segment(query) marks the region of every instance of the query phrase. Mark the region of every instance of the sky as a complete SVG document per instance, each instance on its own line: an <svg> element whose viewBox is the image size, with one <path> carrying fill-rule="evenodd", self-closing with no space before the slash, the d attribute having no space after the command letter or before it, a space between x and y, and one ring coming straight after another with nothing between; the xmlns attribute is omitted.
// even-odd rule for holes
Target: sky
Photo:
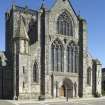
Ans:
<svg viewBox="0 0 105 105"><path fill-rule="evenodd" d="M102 63L103 67L105 67L105 0L70 0L77 14L79 13L79 14L87 20L88 26L88 40L89 52L93 57L94 59L98 58ZM4 51L5 49L5 12L9 10L11 7L13 3L17 5L25 7L26 6L27 6L31 9L39 9L41 5L42 1L43 0L1 0L0 3L0 51ZM53 5L54 1L55 0L45 0L45 3L47 7L51 7Z"/></svg>

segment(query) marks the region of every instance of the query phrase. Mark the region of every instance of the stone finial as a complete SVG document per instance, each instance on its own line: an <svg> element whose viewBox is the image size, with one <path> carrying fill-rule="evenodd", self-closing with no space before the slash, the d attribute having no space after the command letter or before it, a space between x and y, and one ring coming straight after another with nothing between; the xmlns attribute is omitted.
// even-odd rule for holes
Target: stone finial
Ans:
<svg viewBox="0 0 105 105"><path fill-rule="evenodd" d="M15 10L16 9L16 5L14 4L12 4L12 10Z"/></svg>

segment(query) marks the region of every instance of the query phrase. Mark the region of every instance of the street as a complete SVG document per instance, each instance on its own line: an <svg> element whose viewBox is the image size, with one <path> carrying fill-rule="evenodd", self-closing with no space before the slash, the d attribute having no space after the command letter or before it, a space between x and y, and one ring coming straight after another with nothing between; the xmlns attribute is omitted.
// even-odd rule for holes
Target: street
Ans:
<svg viewBox="0 0 105 105"><path fill-rule="evenodd" d="M10 100L12 101L8 100L7 101L3 100L0 100L0 105L105 105L105 98L96 98L94 99L79 99L81 100L77 99L69 100L69 102L63 101L61 100L60 102L60 100L56 102L57 101L52 102L54 101L49 102L45 101L43 101L37 102L39 101L35 102L37 101L31 101L33 102L26 100L28 101L23 100L25 101L14 101Z"/></svg>
<svg viewBox="0 0 105 105"><path fill-rule="evenodd" d="M0 105L14 105L16 104L12 104L12 103L5 100L0 100Z"/></svg>
<svg viewBox="0 0 105 105"><path fill-rule="evenodd" d="M103 99L99 100L95 99L97 100L89 100L81 101L67 102L55 102L51 103L53 102L49 103L47 102L39 104L34 104L36 103L31 104L27 103L28 104L19 104L22 105L105 105L105 100Z"/></svg>

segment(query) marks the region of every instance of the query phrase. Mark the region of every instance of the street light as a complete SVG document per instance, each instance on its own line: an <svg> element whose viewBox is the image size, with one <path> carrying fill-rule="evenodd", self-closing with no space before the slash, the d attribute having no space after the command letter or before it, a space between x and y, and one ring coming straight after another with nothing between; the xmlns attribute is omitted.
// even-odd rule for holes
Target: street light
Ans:
<svg viewBox="0 0 105 105"><path fill-rule="evenodd" d="M66 86L66 100L68 103L68 88Z"/></svg>

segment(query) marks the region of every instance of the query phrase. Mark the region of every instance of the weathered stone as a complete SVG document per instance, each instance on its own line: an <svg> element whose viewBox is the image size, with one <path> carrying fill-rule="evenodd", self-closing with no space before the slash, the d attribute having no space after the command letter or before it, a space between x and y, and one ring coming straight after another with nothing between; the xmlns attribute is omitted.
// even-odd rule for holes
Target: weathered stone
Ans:
<svg viewBox="0 0 105 105"><path fill-rule="evenodd" d="M87 25L86 20L82 19L81 17L77 15L73 9L69 0L57 0L53 6L50 11L46 10L43 5L40 10L36 11L28 9L21 7L15 6L9 11L11 12L6 13L6 52L4 56L8 57L7 58L7 65L3 66L0 66L0 82L2 82L0 87L0 91L4 91L3 87L8 90L4 93L0 94L0 97L10 98L17 99L37 99L44 100L45 98L70 97L70 98L77 97L88 97L96 94L97 92L101 95L101 65L98 60L94 60L89 54L88 49L88 44ZM58 31L58 17L62 16L62 12L64 17L61 19L66 19L59 22L65 22L64 24L59 26L63 28ZM2 56L3 52L0 56L3 63L4 58ZM86 72L90 69L90 75ZM52 53L53 49L54 47L54 56ZM68 54L68 52L68 45L70 50ZM88 85L88 79L91 80ZM71 21L66 21L67 18ZM71 26L71 29L67 28ZM53 56L55 57L53 61ZM59 58L58 54L59 52ZM4 74L5 71L5 76ZM54 60L54 64L53 63Z"/></svg>

